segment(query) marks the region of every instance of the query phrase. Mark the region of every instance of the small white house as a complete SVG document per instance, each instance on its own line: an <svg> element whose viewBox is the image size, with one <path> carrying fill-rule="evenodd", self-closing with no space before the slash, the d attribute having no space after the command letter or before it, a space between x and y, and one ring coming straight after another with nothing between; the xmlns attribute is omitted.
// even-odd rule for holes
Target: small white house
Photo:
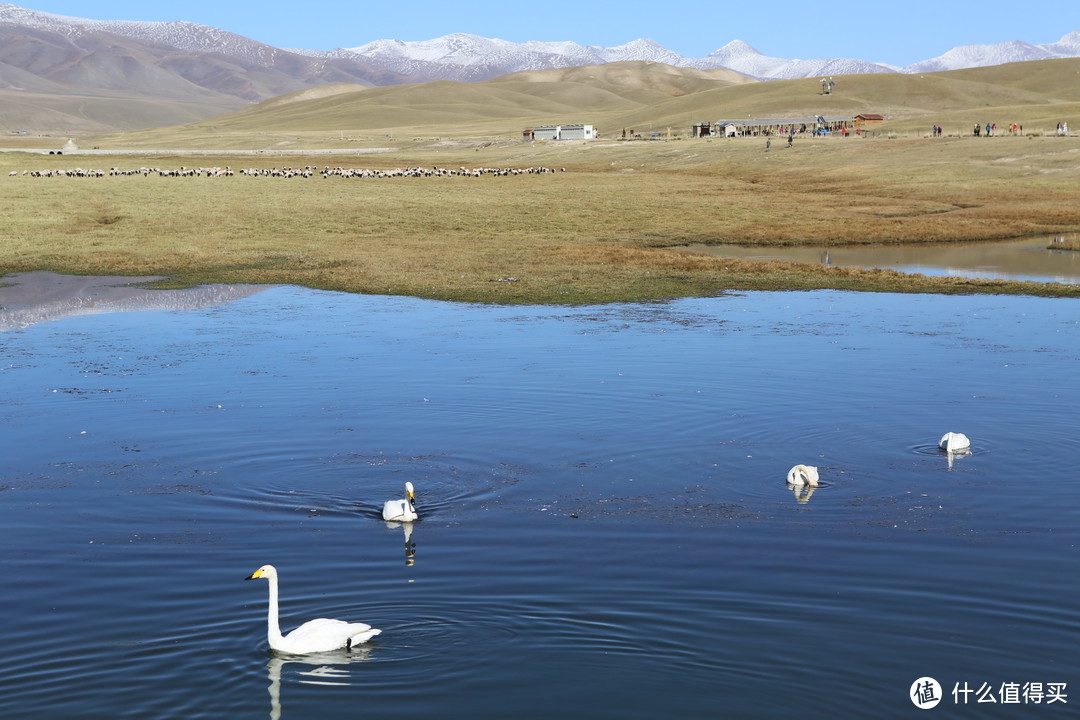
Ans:
<svg viewBox="0 0 1080 720"><path fill-rule="evenodd" d="M587 140L594 139L598 136L593 125L578 124L561 126L560 139L565 140Z"/></svg>
<svg viewBox="0 0 1080 720"><path fill-rule="evenodd" d="M535 126L531 131L533 140L588 140L597 138L596 130L593 125L577 124L545 126Z"/></svg>

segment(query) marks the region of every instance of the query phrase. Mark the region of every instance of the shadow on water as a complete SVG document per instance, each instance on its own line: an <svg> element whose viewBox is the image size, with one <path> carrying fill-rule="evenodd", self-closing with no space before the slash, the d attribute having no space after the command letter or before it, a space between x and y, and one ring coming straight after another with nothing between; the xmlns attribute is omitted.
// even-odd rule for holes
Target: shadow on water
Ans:
<svg viewBox="0 0 1080 720"><path fill-rule="evenodd" d="M971 243L901 245L765 247L690 244L686 249L714 256L729 258L785 260L841 267L879 268L933 276L938 275L1025 281L1054 282L1070 284L1080 283L1080 252L1052 249L1059 238L1055 236L1032 239Z"/></svg>

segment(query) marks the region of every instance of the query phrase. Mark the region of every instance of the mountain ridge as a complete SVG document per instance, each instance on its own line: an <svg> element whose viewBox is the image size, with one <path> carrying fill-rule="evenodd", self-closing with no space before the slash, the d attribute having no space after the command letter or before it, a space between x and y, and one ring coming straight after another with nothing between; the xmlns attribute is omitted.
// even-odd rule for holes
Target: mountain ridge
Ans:
<svg viewBox="0 0 1080 720"><path fill-rule="evenodd" d="M318 61L351 63L354 75L370 74L374 85L437 80L477 81L512 72L600 64L625 61L649 61L699 69L727 68L762 80L806 78L823 75L896 72L911 73L961 69L1014 62L1080 56L1080 29L1068 33L1053 43L1038 45L1016 40L994 44L957 46L938 56L903 67L851 58L791 59L766 56L742 40L733 40L702 58L686 58L649 39L639 38L615 47L585 46L572 41L528 41L519 43L465 33L455 33L425 41L376 40L355 47L320 50L275 47L223 30L187 21L147 21L93 20L31 10L8 3L0 3L0 23L33 27L73 36L85 33L104 32L196 53L215 53L267 68L283 63L302 63L301 57L314 62L307 72L319 74Z"/></svg>
<svg viewBox="0 0 1080 720"><path fill-rule="evenodd" d="M942 55L903 67L853 58L792 59L767 56L741 40L733 40L702 58L684 57L647 38L640 38L615 47L585 46L569 41L556 42L534 41L518 43L463 33L456 33L424 41L378 40L360 46L326 51L297 49L293 51L311 56L356 57L377 63L384 70L410 74L431 65L450 67L439 72L439 79L478 80L496 76L481 77L476 68L492 66L499 68L498 73L642 60L698 69L727 68L761 80L806 78L827 75L874 73L913 73L962 69L1033 60L1080 57L1080 29L1065 35L1054 43L1035 45L1017 40L991 44L956 46Z"/></svg>
<svg viewBox="0 0 1080 720"><path fill-rule="evenodd" d="M305 89L336 85L382 87L443 81L478 82L517 73L616 65L620 63L654 63L686 70L733 73L728 82L874 73L886 76L948 68L966 69L1033 59L1080 57L1080 30L1069 33L1054 43L1035 45L1019 41L989 45L961 46L933 59L902 68L852 59L796 60L767 57L746 43L735 39L702 59L683 58L652 40L638 39L615 47L585 46L570 41L517 43L462 33L426 41L379 40L350 49L313 51L278 48L226 31L187 21L162 22L94 20L44 13L0 2L0 123L12 131L31 128L36 132L94 132L141 129L197 122ZM675 95L686 79L669 76L657 85L672 88ZM646 89L636 89L635 99L645 98ZM572 92L545 90L570 98Z"/></svg>

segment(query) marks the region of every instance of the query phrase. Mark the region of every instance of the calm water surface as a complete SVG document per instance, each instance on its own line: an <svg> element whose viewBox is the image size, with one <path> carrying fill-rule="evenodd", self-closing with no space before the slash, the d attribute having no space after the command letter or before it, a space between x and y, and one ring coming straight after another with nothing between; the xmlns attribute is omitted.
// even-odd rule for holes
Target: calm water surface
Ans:
<svg viewBox="0 0 1080 720"><path fill-rule="evenodd" d="M955 717L1073 718L1080 702L1078 592L1080 313L1074 300L814 293L754 293L662 303L573 308L503 308L277 288L215 306L66 317L0 332L4 461L0 469L0 518L7 540L0 570L6 652L0 658L0 718L890 718L919 714L907 695L916 677L935 676L947 696L936 712ZM319 615L369 622L384 632L358 652L312 657L278 656L268 650L265 633L267 586L242 579L268 561L281 572L284 629ZM1069 704L957 706L950 691L964 682L973 687L1065 682ZM410 536L378 519L382 501L400 496L405 480L416 484L421 519ZM823 486L800 499L783 482L788 468L799 462L820 466ZM971 455L949 459L935 445L946 430L972 437Z"/></svg>
<svg viewBox="0 0 1080 720"><path fill-rule="evenodd" d="M688 248L698 252L723 257L788 260L843 267L883 268L932 276L951 276L1075 284L1080 283L1080 253L1053 249L1058 236L1006 241L912 245L877 245L830 247L823 246L775 247L750 247L727 245L695 245Z"/></svg>

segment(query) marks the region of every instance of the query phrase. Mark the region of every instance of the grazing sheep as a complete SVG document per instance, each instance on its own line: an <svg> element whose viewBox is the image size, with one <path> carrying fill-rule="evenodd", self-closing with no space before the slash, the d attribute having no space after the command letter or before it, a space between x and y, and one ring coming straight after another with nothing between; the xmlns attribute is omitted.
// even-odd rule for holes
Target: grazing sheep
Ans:
<svg viewBox="0 0 1080 720"><path fill-rule="evenodd" d="M505 167L500 168L484 167L468 169L462 166L455 170L434 166L430 168L412 167L381 170L324 166L321 170L315 166L308 165L302 168L242 168L239 174L246 177L299 178L311 178L317 174L324 179L332 177L370 179L375 178L424 178L439 177L444 178L459 177L478 178L486 176L507 177L529 174L555 173L554 169L543 167L513 168ZM107 173L102 170L80 168L68 169L51 169L39 171L22 171L22 175L37 177L125 177L142 174L144 178L153 175L163 178L192 177L231 177L235 174L231 166L219 167L193 167L181 166L175 169L143 167L135 169L110 168ZM11 171L8 176L19 176L19 171Z"/></svg>

